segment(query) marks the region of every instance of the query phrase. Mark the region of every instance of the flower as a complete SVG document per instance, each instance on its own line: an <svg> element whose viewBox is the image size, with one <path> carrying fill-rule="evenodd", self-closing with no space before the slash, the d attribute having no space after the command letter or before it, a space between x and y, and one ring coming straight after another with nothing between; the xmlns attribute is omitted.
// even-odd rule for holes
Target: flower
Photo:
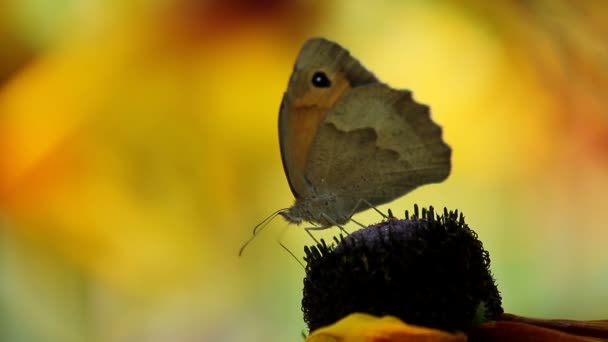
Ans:
<svg viewBox="0 0 608 342"><path fill-rule="evenodd" d="M489 252L485 251L475 232L466 225L463 215L445 210L443 214L435 216L434 208L423 209L421 216L416 205L412 218L406 212L406 219L402 220L391 217L386 221L355 232L340 240L335 239L336 245L327 246L323 240L316 246L305 248L307 264L302 303L305 320L311 331L332 323L352 313L363 312L378 316L391 315L411 324L419 325L451 331L464 329L481 320L494 318L502 313L501 298L489 268L490 264Z"/></svg>
<svg viewBox="0 0 608 342"><path fill-rule="evenodd" d="M396 219L390 214L388 220L355 232L345 237L334 238L335 244L328 246L324 240L314 246L305 248L306 274L303 293L302 310L310 331L307 342L389 342L424 341L595 341L608 339L608 321L575 321L535 319L502 313L501 297L491 272L489 255L475 232L468 227L462 214L444 209L443 215L437 215L432 207L422 210L421 216L416 205L412 218L406 210L406 219Z"/></svg>

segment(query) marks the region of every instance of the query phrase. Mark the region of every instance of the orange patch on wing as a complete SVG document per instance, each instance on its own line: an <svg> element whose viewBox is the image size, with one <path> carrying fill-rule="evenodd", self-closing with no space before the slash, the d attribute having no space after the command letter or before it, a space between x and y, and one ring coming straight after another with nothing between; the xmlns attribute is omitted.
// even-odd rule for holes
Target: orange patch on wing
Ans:
<svg viewBox="0 0 608 342"><path fill-rule="evenodd" d="M298 193L302 193L304 189L301 176L304 175L309 154L310 148L319 128L327 113L335 104L344 93L351 89L349 82L340 74L334 76L331 92L323 92L314 88L295 98L290 99L291 107L287 109L287 122L288 132L286 132L284 137L286 145L285 153L289 153L289 162L288 169L290 174L288 175L291 183Z"/></svg>
<svg viewBox="0 0 608 342"><path fill-rule="evenodd" d="M327 110L326 108L314 107L302 107L295 109L293 117L290 119L291 125L291 131L288 133L289 137L289 151L291 154L293 163L297 170L299 170L303 174L309 150L318 129L324 117Z"/></svg>

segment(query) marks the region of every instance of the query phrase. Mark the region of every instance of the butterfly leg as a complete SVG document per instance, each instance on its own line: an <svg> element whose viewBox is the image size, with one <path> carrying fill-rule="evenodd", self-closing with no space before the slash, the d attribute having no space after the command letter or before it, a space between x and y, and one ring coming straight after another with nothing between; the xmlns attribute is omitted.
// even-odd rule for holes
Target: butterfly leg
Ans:
<svg viewBox="0 0 608 342"><path fill-rule="evenodd" d="M315 244L319 244L320 242L316 239L312 233L312 231L318 231L327 229L331 227L332 226L326 225L322 225L324 226L319 226L305 227L304 229L309 236L315 241Z"/></svg>
<svg viewBox="0 0 608 342"><path fill-rule="evenodd" d="M359 199L351 212L348 217L348 220L350 220L364 227L364 226L359 223L358 222L353 220L352 218L358 211L363 205L367 206L367 209L373 209L378 213L385 219L389 219L389 217L383 213L368 201L364 199Z"/></svg>
<svg viewBox="0 0 608 342"><path fill-rule="evenodd" d="M351 215L351 218L349 220L360 226L361 228L365 228L366 226L359 222L353 219Z"/></svg>
<svg viewBox="0 0 608 342"><path fill-rule="evenodd" d="M334 226L338 227L341 231L347 235L349 235L349 234L345 229L344 227L339 224L325 213L322 213L322 217L333 226Z"/></svg>

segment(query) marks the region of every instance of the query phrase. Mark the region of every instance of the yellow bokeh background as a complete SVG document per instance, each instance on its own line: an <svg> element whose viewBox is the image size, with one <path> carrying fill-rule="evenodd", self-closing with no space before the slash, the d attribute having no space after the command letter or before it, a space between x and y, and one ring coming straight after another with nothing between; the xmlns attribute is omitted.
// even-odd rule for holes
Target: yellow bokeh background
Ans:
<svg viewBox="0 0 608 342"><path fill-rule="evenodd" d="M415 203L462 210L490 253L506 311L522 315L582 319L608 319L608 112L608 5L602 1L377 1L244 1L148 0L128 1L25 0L4 2L0 7L0 279L0 341L297 341L305 327L300 309L303 270L276 242L279 237L299 257L310 240L300 228L274 219L239 259L236 254L256 223L275 210L292 205L293 198L283 173L278 147L277 124L278 107L299 48L308 37L324 36L343 45L379 78L394 87L411 89L416 99L431 106L433 118L443 126L445 139L453 148L453 172L445 183L425 186L380 209L401 213ZM372 224L381 219L372 211L358 215L357 220Z"/></svg>

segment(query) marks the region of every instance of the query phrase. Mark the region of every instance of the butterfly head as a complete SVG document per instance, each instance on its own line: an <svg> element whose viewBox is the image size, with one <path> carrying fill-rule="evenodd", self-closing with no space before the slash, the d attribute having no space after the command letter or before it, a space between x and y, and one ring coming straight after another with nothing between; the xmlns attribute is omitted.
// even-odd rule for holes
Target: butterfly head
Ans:
<svg viewBox="0 0 608 342"><path fill-rule="evenodd" d="M289 223L300 224L304 221L304 219L301 214L292 208L290 208L280 213L281 216L285 218Z"/></svg>

